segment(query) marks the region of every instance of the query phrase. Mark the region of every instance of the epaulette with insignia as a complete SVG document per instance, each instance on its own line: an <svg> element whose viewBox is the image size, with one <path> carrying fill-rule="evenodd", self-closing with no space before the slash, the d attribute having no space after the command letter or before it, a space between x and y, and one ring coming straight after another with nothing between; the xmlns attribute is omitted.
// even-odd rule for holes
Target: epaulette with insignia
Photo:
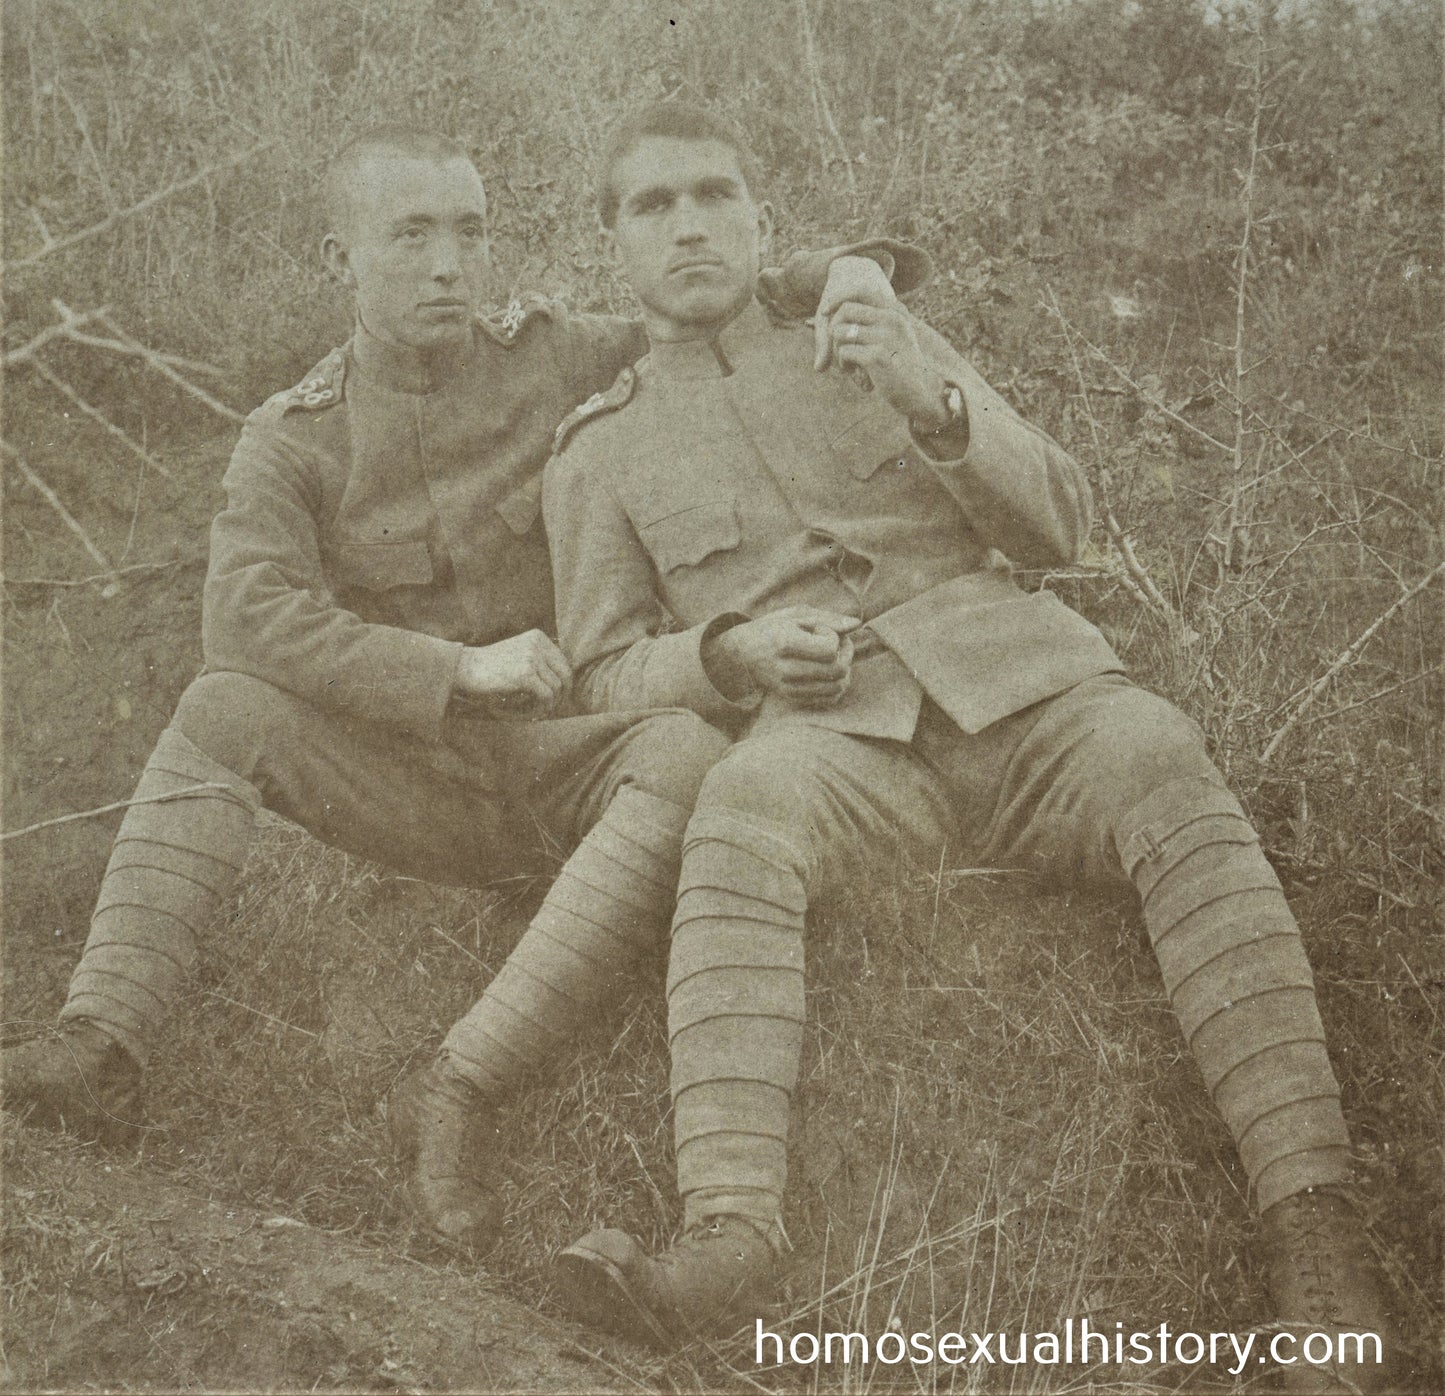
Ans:
<svg viewBox="0 0 1445 1396"><path fill-rule="evenodd" d="M480 317L477 322L492 339L503 346L509 346L514 343L529 319L539 314L546 314L548 310L546 302L536 297L528 297L524 300L514 297L503 312Z"/></svg>
<svg viewBox="0 0 1445 1396"><path fill-rule="evenodd" d="M278 406L282 411L305 410L315 411L334 405L342 400L346 367L345 358L340 350L335 350L311 370L303 380L295 386L273 396L268 405Z"/></svg>
<svg viewBox="0 0 1445 1396"><path fill-rule="evenodd" d="M630 401L634 394L637 380L636 370L625 366L611 386L604 392L595 393L572 411L560 424L556 430L553 443L553 454L561 452L576 429L586 422L598 416L618 409Z"/></svg>

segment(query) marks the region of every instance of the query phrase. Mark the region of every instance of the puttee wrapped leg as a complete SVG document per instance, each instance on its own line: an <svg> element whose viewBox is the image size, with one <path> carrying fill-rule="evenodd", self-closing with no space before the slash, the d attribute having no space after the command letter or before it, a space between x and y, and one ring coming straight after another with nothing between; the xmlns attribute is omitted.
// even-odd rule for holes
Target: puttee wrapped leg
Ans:
<svg viewBox="0 0 1445 1396"><path fill-rule="evenodd" d="M116 1040L134 1061L142 1066L196 959L200 938L216 918L242 866L261 796L251 784L205 754L174 726L163 732L136 789L136 803L127 810L113 847L82 958L73 975L60 1021L88 1020Z"/></svg>
<svg viewBox="0 0 1445 1396"><path fill-rule="evenodd" d="M662 944L676 895L681 838L691 811L630 784L621 788L563 867L531 925L473 1008L452 1027L441 1047L445 1070L471 1084L479 1099L497 1103L510 1094L526 1074L553 1059L559 1045L591 1021L600 1005L627 992L627 972L643 953Z"/></svg>
<svg viewBox="0 0 1445 1396"><path fill-rule="evenodd" d="M720 1217L743 1217L771 1233L779 1218L787 1173L786 1149L791 1098L798 1078L805 1017L804 970L805 859L787 829L756 817L711 808L695 815L686 835L668 978L669 1030L678 1182L689 1230Z"/></svg>
<svg viewBox="0 0 1445 1396"><path fill-rule="evenodd" d="M1275 874L1260 849L1258 837L1231 793L1221 784L1203 777L1173 781L1156 789L1121 820L1115 836L1125 870L1140 892L1146 924L1169 996L1206 1083L1234 1137L1261 1210L1308 1187L1337 1184L1349 1175L1349 1138L1340 1105L1340 1091L1329 1060L1311 972L1298 929Z"/></svg>

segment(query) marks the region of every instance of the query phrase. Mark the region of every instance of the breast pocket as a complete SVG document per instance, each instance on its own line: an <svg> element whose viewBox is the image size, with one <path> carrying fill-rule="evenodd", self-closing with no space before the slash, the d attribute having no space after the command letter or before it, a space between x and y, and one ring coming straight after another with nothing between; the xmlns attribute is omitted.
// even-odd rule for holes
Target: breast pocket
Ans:
<svg viewBox="0 0 1445 1396"><path fill-rule="evenodd" d="M335 578L341 587L383 591L398 587L426 585L433 581L433 566L426 543L422 541L389 543L344 543L337 547L335 557Z"/></svg>
<svg viewBox="0 0 1445 1396"><path fill-rule="evenodd" d="M736 505L733 500L714 500L688 507L639 526L639 536L661 574L685 567L694 567L713 554L735 550L739 546L740 532Z"/></svg>
<svg viewBox="0 0 1445 1396"><path fill-rule="evenodd" d="M884 464L898 468L916 453L905 419L886 404L873 404L829 440L830 449L854 478L861 481L872 478Z"/></svg>

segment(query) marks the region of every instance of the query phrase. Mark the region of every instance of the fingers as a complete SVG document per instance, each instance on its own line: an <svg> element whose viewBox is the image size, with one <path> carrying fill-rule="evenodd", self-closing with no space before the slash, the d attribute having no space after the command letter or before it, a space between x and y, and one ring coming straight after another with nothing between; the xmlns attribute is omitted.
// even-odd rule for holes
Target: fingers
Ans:
<svg viewBox="0 0 1445 1396"><path fill-rule="evenodd" d="M800 604L784 608L772 614L771 619L790 621L806 629L824 628L838 634L846 634L862 624L861 618L824 608L805 604Z"/></svg>

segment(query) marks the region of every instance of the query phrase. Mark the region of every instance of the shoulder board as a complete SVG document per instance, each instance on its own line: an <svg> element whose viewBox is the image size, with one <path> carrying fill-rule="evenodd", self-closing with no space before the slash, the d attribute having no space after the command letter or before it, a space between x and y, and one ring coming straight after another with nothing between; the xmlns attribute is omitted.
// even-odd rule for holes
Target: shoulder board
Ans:
<svg viewBox="0 0 1445 1396"><path fill-rule="evenodd" d="M585 423L601 415L617 410L630 401L634 394L637 381L637 373L632 367L624 367L611 386L604 392L595 393L572 411L560 424L556 430L553 443L553 454L560 453L576 430Z"/></svg>
<svg viewBox="0 0 1445 1396"><path fill-rule="evenodd" d="M510 346L515 343L524 327L535 317L551 317L552 309L548 302L539 297L530 296L523 298L513 298L504 310L478 318L477 322L483 332L496 342L504 346Z"/></svg>
<svg viewBox="0 0 1445 1396"><path fill-rule="evenodd" d="M295 410L315 412L336 405L343 400L346 360L341 350L335 350L310 371L300 383L289 389L274 395L264 406L278 409L283 413Z"/></svg>

